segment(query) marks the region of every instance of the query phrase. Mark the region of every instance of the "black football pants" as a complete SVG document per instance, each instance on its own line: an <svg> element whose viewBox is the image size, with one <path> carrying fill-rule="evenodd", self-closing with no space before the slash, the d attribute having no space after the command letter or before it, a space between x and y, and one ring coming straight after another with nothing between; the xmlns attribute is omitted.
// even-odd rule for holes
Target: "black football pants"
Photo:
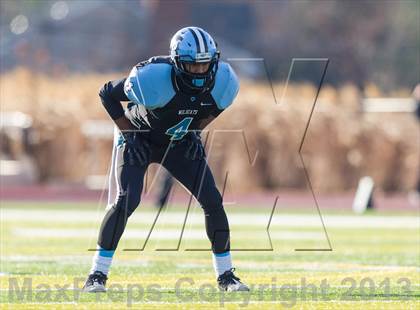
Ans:
<svg viewBox="0 0 420 310"><path fill-rule="evenodd" d="M218 254L223 253L230 250L229 229L228 221L223 207L221 195L217 188L212 174L205 159L192 161L184 157L186 147L186 143L181 143L168 149L164 148L160 148L152 145L151 162L160 163L180 182L191 192L198 201L204 211L206 231L208 237L212 245L212 252ZM140 203L144 176L148 165L142 166L138 165L130 165L128 162L124 144L117 150L117 166L116 164L119 192L116 200L105 216L102 223L98 240L98 245L105 250L115 250L122 235L129 217L134 211Z"/></svg>

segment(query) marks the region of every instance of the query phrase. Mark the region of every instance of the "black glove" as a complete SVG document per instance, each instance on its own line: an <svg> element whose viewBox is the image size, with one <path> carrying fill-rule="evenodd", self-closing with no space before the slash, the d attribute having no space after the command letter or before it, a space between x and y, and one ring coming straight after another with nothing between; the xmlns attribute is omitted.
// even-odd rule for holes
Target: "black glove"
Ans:
<svg viewBox="0 0 420 310"><path fill-rule="evenodd" d="M151 151L150 146L148 139L144 137L141 132L128 131L126 132L122 132L125 142L125 152L127 152L128 160L130 165L138 164L142 166L148 164L150 159L150 155Z"/></svg>
<svg viewBox="0 0 420 310"><path fill-rule="evenodd" d="M187 148L184 155L187 159L194 160L202 160L205 156L205 150L202 144L200 135L198 133L194 132L188 132L184 138L187 144Z"/></svg>

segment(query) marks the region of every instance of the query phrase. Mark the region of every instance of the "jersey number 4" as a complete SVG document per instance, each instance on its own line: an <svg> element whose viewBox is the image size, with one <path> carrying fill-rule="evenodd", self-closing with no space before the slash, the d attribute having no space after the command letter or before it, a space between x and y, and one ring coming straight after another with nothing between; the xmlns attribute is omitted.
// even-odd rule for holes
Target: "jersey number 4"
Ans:
<svg viewBox="0 0 420 310"><path fill-rule="evenodd" d="M192 117L187 117L172 127L168 129L167 128L166 134L171 136L170 140L174 141L182 139L188 132L188 128L190 125L193 119Z"/></svg>

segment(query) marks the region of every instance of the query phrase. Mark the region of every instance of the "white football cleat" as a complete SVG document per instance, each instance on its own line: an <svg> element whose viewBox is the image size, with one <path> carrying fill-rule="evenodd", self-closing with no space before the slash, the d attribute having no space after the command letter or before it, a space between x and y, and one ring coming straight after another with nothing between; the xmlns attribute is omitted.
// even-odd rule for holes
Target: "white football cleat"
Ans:
<svg viewBox="0 0 420 310"><path fill-rule="evenodd" d="M94 273L89 275L83 288L84 292L106 292L106 290L105 285L107 280L107 276L101 272L99 271L95 271Z"/></svg>
<svg viewBox="0 0 420 310"><path fill-rule="evenodd" d="M249 287L240 281L240 279L234 275L233 271L235 271L235 268L231 268L231 269L226 271L221 275L219 276L217 280L218 284L220 290L225 291L233 292L236 291L250 291Z"/></svg>

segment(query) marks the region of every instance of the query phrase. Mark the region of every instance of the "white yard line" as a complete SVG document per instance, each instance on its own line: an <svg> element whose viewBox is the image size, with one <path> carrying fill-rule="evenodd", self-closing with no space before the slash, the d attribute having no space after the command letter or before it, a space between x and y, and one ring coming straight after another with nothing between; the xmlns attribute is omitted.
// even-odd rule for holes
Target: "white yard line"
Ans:
<svg viewBox="0 0 420 310"><path fill-rule="evenodd" d="M1 222L16 221L23 223L28 222L35 222L46 223L50 222L57 223L95 223L99 224L105 212L98 212L91 210L86 211L78 210L43 210L1 209ZM416 216L367 216L345 215L324 215L323 218L326 228L397 228L420 229L420 219ZM304 214L275 214L272 219L271 223L271 227L287 227L318 228L322 227L320 219L317 214L310 215ZM264 226L268 224L270 210L267 209L267 214L237 213L233 213L229 214L229 221L231 225ZM157 214L139 209L130 217L130 223L151 224ZM163 213L157 223L178 224L183 222L186 213L176 212ZM204 217L200 209L188 215L187 225L204 224Z"/></svg>
<svg viewBox="0 0 420 310"><path fill-rule="evenodd" d="M79 228L29 228L19 227L12 229L12 235L20 237L57 238L82 238L84 239L93 234L97 235L97 229ZM312 232L281 231L283 232L271 232L270 235L273 238L285 240L314 240L312 239L321 240L325 238L324 233ZM149 240L178 240L181 236L181 229L157 229L152 231ZM183 240L208 240L203 226L203 229L185 229L183 236ZM145 239L148 235L150 230L144 229L133 229L129 228L124 232L123 239ZM256 239L260 240L265 237L268 241L267 232L263 230L262 231L253 233L251 239ZM237 233L232 232L232 239L236 236L240 237L241 233Z"/></svg>
<svg viewBox="0 0 420 310"><path fill-rule="evenodd" d="M381 265L380 266L359 264L327 263L322 264L318 263L303 263L299 262L273 263L268 263L262 264L258 261L242 261L240 260L236 262L237 267L246 268L257 271L270 270L273 276L281 276L287 274L298 274L302 272L299 269L309 272L313 271L320 272L375 272L379 271L386 272L419 272L420 268L411 266ZM86 255L5 255L1 256L2 263L9 262L49 262L54 261L63 264L78 264L82 263L89 264L91 263L92 252L85 251ZM140 266L145 267L149 266L151 262L149 259L141 258L141 260L129 260L117 257L119 266ZM202 268L210 268L209 262L184 262L182 258L178 264L176 264L177 268L187 269ZM15 277L16 275L6 272L1 272L0 277ZM420 284L413 283L412 286L420 287ZM43 275L34 275L37 277Z"/></svg>

